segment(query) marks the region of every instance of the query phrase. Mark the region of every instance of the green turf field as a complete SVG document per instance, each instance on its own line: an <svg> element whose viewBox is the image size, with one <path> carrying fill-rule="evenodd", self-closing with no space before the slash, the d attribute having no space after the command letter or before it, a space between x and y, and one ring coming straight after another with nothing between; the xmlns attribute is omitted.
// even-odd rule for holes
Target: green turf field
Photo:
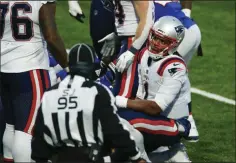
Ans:
<svg viewBox="0 0 236 163"><path fill-rule="evenodd" d="M235 2L230 1L220 2L208 1L210 2L202 2L194 2L192 16L199 25L202 33L202 44L204 52L204 57L194 57L189 67L192 86L207 91L224 96L228 98L235 99ZM188 151L191 160L195 162L235 162L235 107L197 95L192 95L193 107L193 112L200 134L200 141L197 143L187 143ZM66 2L59 2L57 10L57 21L60 33L65 42L67 48L70 48L74 43L83 42L91 43L89 32L89 2L81 2L82 8L86 14L87 18L84 24L77 22L69 16L67 4Z"/></svg>

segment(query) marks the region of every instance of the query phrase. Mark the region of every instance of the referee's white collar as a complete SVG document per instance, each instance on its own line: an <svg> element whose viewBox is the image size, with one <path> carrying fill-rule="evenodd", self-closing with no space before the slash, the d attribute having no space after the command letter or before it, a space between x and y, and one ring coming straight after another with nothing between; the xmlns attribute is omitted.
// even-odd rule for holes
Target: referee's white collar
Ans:
<svg viewBox="0 0 236 163"><path fill-rule="evenodd" d="M74 75L73 81L74 82L70 84L72 84L71 87L73 87L73 83L76 83L76 87L80 87L86 79L84 77L76 75L75 77ZM66 77L66 78L60 82L59 87L59 88L63 88L67 87L70 81L71 76L69 75L67 76Z"/></svg>

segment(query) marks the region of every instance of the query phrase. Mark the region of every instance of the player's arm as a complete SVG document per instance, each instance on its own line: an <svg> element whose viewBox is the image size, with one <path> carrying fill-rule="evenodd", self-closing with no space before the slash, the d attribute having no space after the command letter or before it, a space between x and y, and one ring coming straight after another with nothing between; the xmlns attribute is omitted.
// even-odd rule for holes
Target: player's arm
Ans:
<svg viewBox="0 0 236 163"><path fill-rule="evenodd" d="M157 83L157 87L159 84L159 88L154 99L147 100L143 100L137 99L133 100L129 99L119 96L116 97L116 104L120 107L125 108L129 108L133 110L143 112L147 114L154 115L156 115L163 111L171 104L178 94L182 86L182 84L186 79L186 68L184 64L180 62L175 62L174 64L178 65L173 67L173 63L169 65L163 71L161 70L158 71L162 77L162 80Z"/></svg>
<svg viewBox="0 0 236 163"><path fill-rule="evenodd" d="M162 110L161 108L155 101L151 100L143 100L138 98L134 99L135 100L130 99L120 96L116 96L116 105L121 108L128 108L136 111L143 112L150 115L158 115Z"/></svg>
<svg viewBox="0 0 236 163"><path fill-rule="evenodd" d="M44 124L44 120L42 112L42 108L40 107L37 115L34 129L33 136L31 144L32 150L31 157L34 161L39 162L46 162L51 158L53 151L53 147L47 143L44 139L44 134L48 134L51 135L48 132L44 133L45 131L46 126ZM49 136L48 137L49 139Z"/></svg>
<svg viewBox="0 0 236 163"><path fill-rule="evenodd" d="M191 17L192 3L192 1L190 0L186 1L184 0L180 2L182 3L181 4L183 9L182 10L186 16Z"/></svg>
<svg viewBox="0 0 236 163"><path fill-rule="evenodd" d="M153 23L153 3L150 1L140 1L134 0L133 2L136 13L139 19L138 27L137 28L134 40L133 41L132 47L137 50L141 50L140 49L145 42L148 36L150 28L152 27Z"/></svg>
<svg viewBox="0 0 236 163"><path fill-rule="evenodd" d="M154 101L148 100L135 99L135 100L128 99L127 103L127 107L132 109L133 110L143 112L150 115L158 115L162 110L160 106Z"/></svg>
<svg viewBox="0 0 236 163"><path fill-rule="evenodd" d="M152 28L153 22L153 5L154 5L152 1L143 1L135 0L133 1L132 1L134 5L135 11L139 19L138 28L137 26L135 37L131 46L127 51L120 55L120 56L117 61L116 66L117 71L122 73L125 70L131 65L134 59L134 55L139 51L147 39L151 26Z"/></svg>
<svg viewBox="0 0 236 163"><path fill-rule="evenodd" d="M121 161L120 159L130 158L132 160L136 160L140 158L140 153L136 146L134 139L130 134L128 130L121 122L116 112L117 109L114 102L115 102L114 96L112 94L108 89L102 86L98 87L99 95L96 97L95 106L98 111L99 117L101 123L103 135L104 135L104 140L110 148L121 149L121 154L119 151L119 156L113 155L112 159L116 159L113 161Z"/></svg>
<svg viewBox="0 0 236 163"><path fill-rule="evenodd" d="M59 64L64 68L65 68L68 66L67 53L63 42L61 38L57 29L55 18L56 8L56 3L54 2L49 2L47 3L42 5L42 6L39 12L39 19L40 27L41 27L44 38L45 39L47 43L48 49Z"/></svg>

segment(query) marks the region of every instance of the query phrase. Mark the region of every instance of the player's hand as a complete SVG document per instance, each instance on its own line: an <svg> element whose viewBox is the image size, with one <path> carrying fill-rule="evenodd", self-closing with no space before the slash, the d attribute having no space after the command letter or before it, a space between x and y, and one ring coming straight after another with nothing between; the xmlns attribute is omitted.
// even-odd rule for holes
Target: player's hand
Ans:
<svg viewBox="0 0 236 163"><path fill-rule="evenodd" d="M76 1L68 1L69 8L69 12L72 17L76 18L79 22L84 23L84 20L82 20L86 17L85 16L78 2Z"/></svg>
<svg viewBox="0 0 236 163"><path fill-rule="evenodd" d="M115 103L117 107L122 108L126 108L127 106L128 98L126 98L122 96L116 96L115 99Z"/></svg>
<svg viewBox="0 0 236 163"><path fill-rule="evenodd" d="M109 57L113 56L115 51L116 45L116 41L117 37L115 33L113 33L115 32L111 33L106 36L97 42L100 43L105 42L101 50L101 54L103 55L103 59L105 57Z"/></svg>
<svg viewBox="0 0 236 163"><path fill-rule="evenodd" d="M116 67L117 71L122 73L123 71L128 69L131 64L133 63L134 57L135 55L131 52L128 50L122 54L121 55L118 59L117 64L116 62Z"/></svg>

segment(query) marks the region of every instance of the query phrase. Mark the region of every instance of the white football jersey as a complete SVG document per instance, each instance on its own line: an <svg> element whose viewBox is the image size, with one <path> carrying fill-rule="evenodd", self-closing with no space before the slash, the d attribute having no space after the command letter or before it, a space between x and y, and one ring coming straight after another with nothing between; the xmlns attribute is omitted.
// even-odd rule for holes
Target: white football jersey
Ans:
<svg viewBox="0 0 236 163"><path fill-rule="evenodd" d="M136 12L132 0L114 0L115 6L115 23L118 36L135 36L136 30L138 26L139 20L138 15L137 17ZM149 8L149 12L155 13L154 12L153 2L149 1L150 5Z"/></svg>
<svg viewBox="0 0 236 163"><path fill-rule="evenodd" d="M154 61L150 58L148 54L148 50L145 50L142 57L139 67L139 86L137 94L137 97L141 99L153 100L160 106L162 110L161 114L169 118L177 119L180 118L185 117L189 115L189 110L188 106L191 101L190 88L190 82L188 76L187 69L185 63L181 57L175 55L171 55L159 60L160 61Z"/></svg>
<svg viewBox="0 0 236 163"><path fill-rule="evenodd" d="M23 72L35 69L49 69L49 63L48 54L46 48L46 43L42 35L39 23L39 10L43 4L47 3L47 1L1 1L0 5L1 13L1 29L0 33L1 43L1 72L15 73L19 72Z"/></svg>

